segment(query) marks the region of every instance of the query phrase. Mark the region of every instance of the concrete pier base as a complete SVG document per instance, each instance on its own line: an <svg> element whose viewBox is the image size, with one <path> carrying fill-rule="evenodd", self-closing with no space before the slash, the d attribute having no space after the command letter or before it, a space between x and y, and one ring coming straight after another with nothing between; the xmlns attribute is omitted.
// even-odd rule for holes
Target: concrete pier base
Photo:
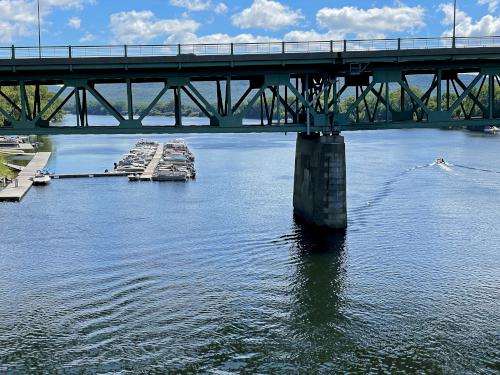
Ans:
<svg viewBox="0 0 500 375"><path fill-rule="evenodd" d="M347 225L346 178L345 144L342 135L323 135L315 134L307 135L300 132L297 137L295 164L294 191L293 199L294 211L299 218L310 224L333 229L345 229Z"/></svg>

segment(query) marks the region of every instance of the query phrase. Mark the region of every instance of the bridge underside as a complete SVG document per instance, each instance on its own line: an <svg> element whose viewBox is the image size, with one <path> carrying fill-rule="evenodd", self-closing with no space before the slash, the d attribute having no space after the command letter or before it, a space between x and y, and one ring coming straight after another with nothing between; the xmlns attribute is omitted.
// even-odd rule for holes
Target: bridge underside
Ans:
<svg viewBox="0 0 500 375"><path fill-rule="evenodd" d="M331 132L368 129L482 127L486 125L500 125L500 66L496 49L483 54L461 55L432 54L423 62L421 56L382 56L365 53L347 55L318 53L296 56L287 56L287 60L259 56L259 60L248 58L247 62L220 59L194 58L186 62L140 58L130 59L109 59L95 58L78 61L28 61L0 62L0 134L65 134L259 132ZM157 107L166 101L171 103L170 119L153 120ZM100 123L102 118L88 115L98 105L102 113L114 118L112 123ZM145 88L155 94L138 104L135 96ZM73 121L58 122L63 114L73 114ZM185 111L195 109L200 119L196 121ZM120 94L120 98L109 97L110 90ZM47 96L46 86L52 94Z"/></svg>

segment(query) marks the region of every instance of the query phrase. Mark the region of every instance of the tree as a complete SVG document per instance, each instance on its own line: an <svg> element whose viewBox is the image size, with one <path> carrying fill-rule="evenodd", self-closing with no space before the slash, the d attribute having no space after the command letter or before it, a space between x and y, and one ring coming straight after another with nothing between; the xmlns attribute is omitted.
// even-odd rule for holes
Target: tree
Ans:
<svg viewBox="0 0 500 375"><path fill-rule="evenodd" d="M12 101L19 108L21 104L19 86L5 86L0 88L4 95ZM4 96L0 96L0 107L3 109L13 117L18 119L20 116L20 111L10 103ZM44 108L53 97L55 94L48 90L47 86L40 86L40 95L41 107ZM33 106L35 95L35 86L26 86L27 98L32 112ZM59 111L52 120L55 121L61 121L65 112ZM61 99L59 97L47 112L51 114L50 110L54 110L61 103ZM0 114L0 124L3 124L6 117Z"/></svg>

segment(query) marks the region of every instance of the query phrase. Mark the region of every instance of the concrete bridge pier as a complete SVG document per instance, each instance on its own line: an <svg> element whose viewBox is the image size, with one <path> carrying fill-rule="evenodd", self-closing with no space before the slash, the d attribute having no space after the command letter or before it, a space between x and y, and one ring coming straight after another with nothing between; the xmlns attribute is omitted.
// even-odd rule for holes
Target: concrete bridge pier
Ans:
<svg viewBox="0 0 500 375"><path fill-rule="evenodd" d="M293 205L295 214L301 219L310 224L331 229L345 229L347 225L346 179L346 163L344 138L339 135L322 135L315 133L308 135L304 133L298 133L296 147Z"/></svg>

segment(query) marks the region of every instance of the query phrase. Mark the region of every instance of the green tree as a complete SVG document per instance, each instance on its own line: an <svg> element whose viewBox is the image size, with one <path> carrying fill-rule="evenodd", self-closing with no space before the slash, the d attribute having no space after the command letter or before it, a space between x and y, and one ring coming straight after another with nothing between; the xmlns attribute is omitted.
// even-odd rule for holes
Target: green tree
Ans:
<svg viewBox="0 0 500 375"><path fill-rule="evenodd" d="M10 99L19 108L21 104L20 95L20 91L18 86L5 86L1 88L4 95ZM20 117L20 111L7 100L4 96L0 96L0 107L16 119ZM44 108L53 97L55 94L49 91L46 86L40 86L40 95L41 107ZM28 102L30 106L30 110L33 111L33 106L35 95L35 86L27 86L26 89ZM65 112L59 111L52 120L55 121L61 121ZM61 99L59 97L47 112L50 113L61 103ZM3 124L6 117L0 114L0 124Z"/></svg>

